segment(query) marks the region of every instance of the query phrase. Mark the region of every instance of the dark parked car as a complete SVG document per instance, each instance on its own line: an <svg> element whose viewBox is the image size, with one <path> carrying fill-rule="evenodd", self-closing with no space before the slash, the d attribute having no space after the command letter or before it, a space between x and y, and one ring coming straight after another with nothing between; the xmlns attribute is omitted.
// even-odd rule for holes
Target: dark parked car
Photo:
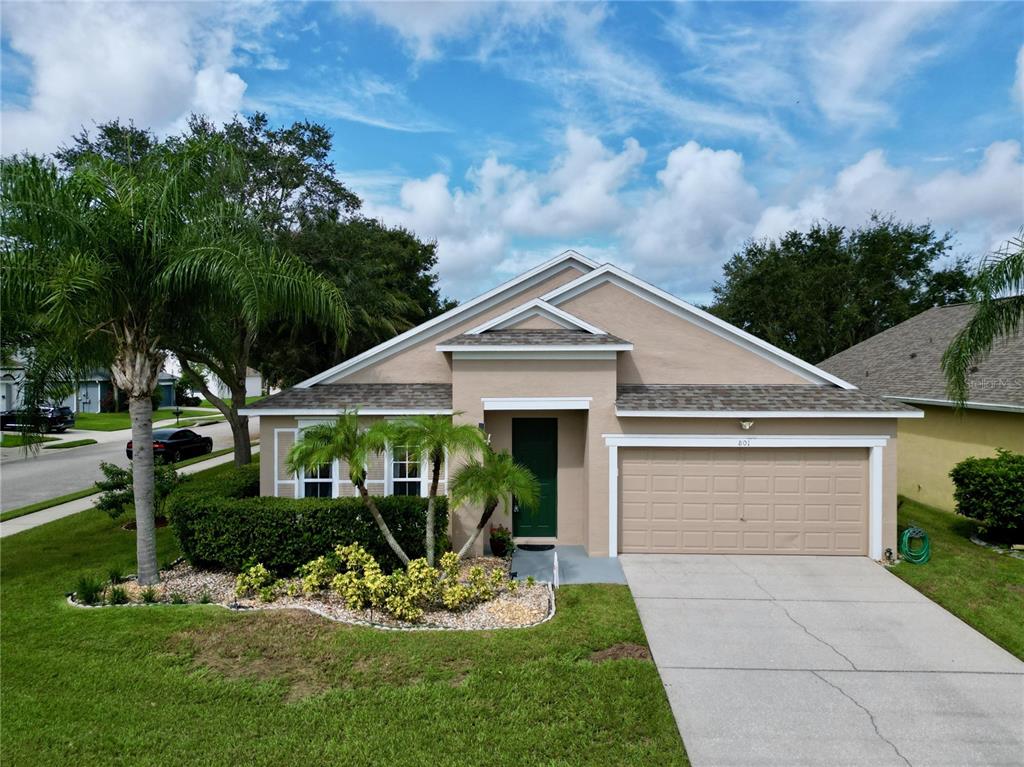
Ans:
<svg viewBox="0 0 1024 767"><path fill-rule="evenodd" d="M41 422L44 432L63 432L75 426L75 415L71 407L61 406L44 406L35 410L20 409L7 411L0 415L0 429L7 430L16 430L24 426L29 426Z"/></svg>
<svg viewBox="0 0 1024 767"><path fill-rule="evenodd" d="M207 454L213 451L213 441L211 437L204 437L188 429L159 429L153 431L153 444L154 458L163 460L168 463L173 463L186 458ZM132 441L128 441L126 449L126 456L131 460L133 456Z"/></svg>

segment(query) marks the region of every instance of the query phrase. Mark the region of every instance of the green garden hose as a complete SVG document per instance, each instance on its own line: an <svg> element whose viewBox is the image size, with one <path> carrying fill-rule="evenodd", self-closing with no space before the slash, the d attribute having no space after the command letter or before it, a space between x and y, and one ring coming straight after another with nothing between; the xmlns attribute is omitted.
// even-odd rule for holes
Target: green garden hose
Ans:
<svg viewBox="0 0 1024 767"><path fill-rule="evenodd" d="M903 559L914 564L922 564L927 562L930 558L930 540L924 530L917 526L913 525L905 530L900 537L899 550ZM911 542L916 539L920 539L921 545L917 548L911 549Z"/></svg>

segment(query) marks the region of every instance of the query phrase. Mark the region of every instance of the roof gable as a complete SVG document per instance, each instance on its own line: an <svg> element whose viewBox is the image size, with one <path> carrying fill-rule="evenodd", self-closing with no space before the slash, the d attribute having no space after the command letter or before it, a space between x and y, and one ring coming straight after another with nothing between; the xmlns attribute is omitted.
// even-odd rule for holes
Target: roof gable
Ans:
<svg viewBox="0 0 1024 767"><path fill-rule="evenodd" d="M519 294L569 269L583 274L597 268L597 264L575 251L567 250L556 257L495 288L362 353L297 384L296 388L305 388L318 384L336 381L359 371L467 321L491 308L498 306Z"/></svg>
<svg viewBox="0 0 1024 767"><path fill-rule="evenodd" d="M595 335L606 335L605 331L589 323L538 298L528 302L469 330L468 334L475 335L491 331L514 329L518 325L526 320L536 317L543 317L562 329L583 331Z"/></svg>
<svg viewBox="0 0 1024 767"><path fill-rule="evenodd" d="M557 307L602 285L612 284L715 335L763 358L811 383L827 383L846 389L856 389L854 385L830 373L800 359L656 287L610 264L606 264L570 282L560 286L541 297L544 301ZM641 339L633 338L635 342L639 343Z"/></svg>

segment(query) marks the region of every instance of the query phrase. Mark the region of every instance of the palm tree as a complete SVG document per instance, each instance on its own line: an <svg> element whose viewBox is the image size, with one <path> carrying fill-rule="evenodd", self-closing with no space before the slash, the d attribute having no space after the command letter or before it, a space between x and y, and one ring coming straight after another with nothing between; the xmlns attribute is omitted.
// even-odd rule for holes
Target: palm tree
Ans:
<svg viewBox="0 0 1024 767"><path fill-rule="evenodd" d="M429 460L431 467L431 477L426 515L425 547L428 564L433 566L435 558L435 504L441 470L447 456L449 460L461 455L472 456L486 447L486 441L478 426L467 424L456 424L451 416L419 415L392 423L392 445L402 446L407 449L411 458L416 461Z"/></svg>
<svg viewBox="0 0 1024 767"><path fill-rule="evenodd" d="M387 422L378 422L366 429L360 429L357 411L346 411L332 423L312 425L302 430L301 437L290 450L286 458L286 466L290 472L297 473L301 470L310 471L338 460L347 464L350 479L356 487L389 546L403 564L408 564L409 558L391 532L366 486L366 467L368 459L383 452L388 444L391 430Z"/></svg>
<svg viewBox="0 0 1024 767"><path fill-rule="evenodd" d="M500 503L508 511L514 499L523 508L528 510L536 507L539 500L540 488L537 479L529 469L515 462L508 451L495 452L489 447L485 447L482 460L474 459L459 469L452 482L451 493L453 509L465 502L483 505L483 511L472 536L457 553L460 559L471 549Z"/></svg>
<svg viewBox="0 0 1024 767"><path fill-rule="evenodd" d="M243 318L266 313L264 282L294 283L295 270L265 249L261 233L246 219L240 207L223 200L224 179L239 168L229 148L212 140L171 143L118 158L85 153L63 174L51 163L32 157L11 158L0 163L0 292L6 316L15 315L32 331L25 343L36 349L25 403L29 408L46 400L60 385L93 368L109 368L115 385L128 394L133 444L133 491L137 522L138 580L144 586L160 580L155 547L152 397L167 350L181 340L184 331L202 323L212 302L230 306ZM322 309L330 303L344 320L339 296L320 297ZM288 288L273 288L281 301L293 300L297 293Z"/></svg>
<svg viewBox="0 0 1024 767"><path fill-rule="evenodd" d="M951 397L958 407L962 407L969 397L969 371L987 354L997 339L1019 333L1024 320L1024 228L983 262L972 283L977 299L976 311L968 323L955 337L943 355L942 366L947 378L947 387Z"/></svg>

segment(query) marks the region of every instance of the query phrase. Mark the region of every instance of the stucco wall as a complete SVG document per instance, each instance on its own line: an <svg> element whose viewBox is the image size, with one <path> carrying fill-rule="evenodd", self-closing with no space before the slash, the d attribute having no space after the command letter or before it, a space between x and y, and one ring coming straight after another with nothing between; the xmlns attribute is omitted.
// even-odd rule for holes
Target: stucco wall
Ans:
<svg viewBox="0 0 1024 767"><path fill-rule="evenodd" d="M977 410L956 411L950 407L916 406L925 411L925 419L904 419L899 424L899 493L924 503L951 511L954 507L953 486L948 473L957 463L970 456L983 457L994 456L998 447L1024 454L1024 414Z"/></svg>
<svg viewBox="0 0 1024 767"><path fill-rule="evenodd" d="M634 344L634 351L619 354L618 383L625 384L679 383L684 384L801 384L809 381L753 352L749 351L649 302L614 284L606 283L558 305L564 310Z"/></svg>
<svg viewBox="0 0 1024 767"><path fill-rule="evenodd" d="M348 382L371 383L377 382L398 383L420 382L425 383L447 383L451 381L450 355L437 352L435 348L438 343L467 331L491 318L498 316L582 275L576 268L566 267L563 271L483 312L475 315L456 325L420 339L414 346L399 352L355 373L334 379L330 382Z"/></svg>

